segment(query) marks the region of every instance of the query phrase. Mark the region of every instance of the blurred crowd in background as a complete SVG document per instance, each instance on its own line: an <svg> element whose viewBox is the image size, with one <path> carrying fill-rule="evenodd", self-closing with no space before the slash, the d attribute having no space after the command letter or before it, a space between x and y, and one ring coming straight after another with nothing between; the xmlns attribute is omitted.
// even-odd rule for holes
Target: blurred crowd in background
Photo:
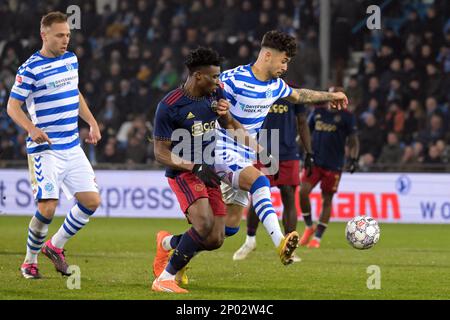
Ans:
<svg viewBox="0 0 450 320"><path fill-rule="evenodd" d="M294 35L298 41L298 54L291 62L286 80L300 87L327 90L320 87L321 60L318 47L320 0L200 0L184 1L180 0L130 1L121 0L65 1L0 0L0 160L26 160L25 138L28 134L15 125L6 113L7 100L18 68L27 58L41 47L39 24L41 16L50 11L59 10L65 12L67 7L75 4L81 8L81 30L72 30L70 50L77 54L79 61L80 88L101 127L103 138L98 146L82 145L92 164L104 163L154 164L153 146L150 141L154 116L158 101L170 90L180 85L187 76L183 61L189 50L201 45L214 48L224 57L223 70L255 61L262 36L267 30L278 29ZM379 164L393 165L448 164L450 157L450 38L449 0L400 1L357 1L331 0L331 48L332 72L329 85L343 85L350 100L349 109L357 115L361 150L360 163L362 170L369 170ZM369 31L365 26L366 8L372 4L379 4L382 8L382 29ZM80 120L80 139L86 137L89 131L84 122Z"/></svg>

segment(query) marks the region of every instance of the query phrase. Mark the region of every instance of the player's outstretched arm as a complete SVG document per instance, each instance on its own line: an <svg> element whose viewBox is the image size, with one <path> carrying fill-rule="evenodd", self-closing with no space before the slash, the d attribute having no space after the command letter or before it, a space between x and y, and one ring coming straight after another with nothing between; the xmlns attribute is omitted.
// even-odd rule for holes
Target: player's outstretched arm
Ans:
<svg viewBox="0 0 450 320"><path fill-rule="evenodd" d="M306 89L293 89L292 94L285 99L291 102L298 104L321 104L326 102L330 102L330 106L337 109L345 109L348 104L348 100L345 94L341 92L333 92L317 91Z"/></svg>
<svg viewBox="0 0 450 320"><path fill-rule="evenodd" d="M85 122L89 124L90 128L89 137L84 142L88 143L96 145L99 140L100 142L101 136L100 130L98 124L91 112L81 92L79 92L79 101L80 105L79 112L80 116Z"/></svg>
<svg viewBox="0 0 450 320"><path fill-rule="evenodd" d="M7 106L7 113L12 119L16 124L20 126L27 131L31 139L35 142L39 144L45 142L51 143L50 139L44 131L34 125L27 116L24 112L21 107L22 107L23 102L14 98L9 98Z"/></svg>

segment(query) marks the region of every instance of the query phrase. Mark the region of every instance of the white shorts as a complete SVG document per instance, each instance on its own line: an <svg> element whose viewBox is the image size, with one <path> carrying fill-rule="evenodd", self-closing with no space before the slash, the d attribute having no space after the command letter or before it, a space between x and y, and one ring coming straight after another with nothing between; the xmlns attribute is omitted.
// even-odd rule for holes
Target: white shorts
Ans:
<svg viewBox="0 0 450 320"><path fill-rule="evenodd" d="M59 199L60 187L70 201L77 192L99 192L93 169L82 148L79 145L70 149L58 151L48 150L38 153L28 155L28 160L31 184L34 197L36 201L43 199Z"/></svg>
<svg viewBox="0 0 450 320"><path fill-rule="evenodd" d="M239 189L239 176L242 170L243 170L249 166L253 166L253 162L247 156L247 160L242 154L243 153L230 149L215 149L215 162L214 167L217 173L222 179L221 187L222 195L225 204L236 204L245 207L247 207L249 203L249 192L245 191Z"/></svg>

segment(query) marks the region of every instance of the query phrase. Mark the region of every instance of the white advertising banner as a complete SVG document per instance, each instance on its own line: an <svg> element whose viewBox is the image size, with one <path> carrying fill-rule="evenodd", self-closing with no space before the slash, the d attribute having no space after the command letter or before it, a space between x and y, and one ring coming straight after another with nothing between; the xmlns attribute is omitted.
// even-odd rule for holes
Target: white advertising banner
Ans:
<svg viewBox="0 0 450 320"><path fill-rule="evenodd" d="M357 215L366 215L371 216L381 222L420 223L450 223L450 174L368 173L356 173L342 175L338 192L333 199L332 221L346 221ZM97 170L96 175L103 203L94 216L127 217L183 218L182 214L175 196L169 187L163 171L119 171ZM32 215L36 209L31 190L27 170L0 170L0 215ZM311 195L312 209L315 220L320 215L321 209L320 187L316 187ZM74 204L73 200L69 201L61 192L59 204L56 215L66 215ZM273 188L273 204L280 215L282 208L281 198L277 188ZM297 189L296 206L300 215L300 210Z"/></svg>

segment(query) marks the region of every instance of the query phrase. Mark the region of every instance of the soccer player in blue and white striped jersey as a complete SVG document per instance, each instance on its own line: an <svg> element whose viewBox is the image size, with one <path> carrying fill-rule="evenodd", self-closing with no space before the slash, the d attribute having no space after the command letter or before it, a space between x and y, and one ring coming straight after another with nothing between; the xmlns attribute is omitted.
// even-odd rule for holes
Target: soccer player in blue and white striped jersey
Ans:
<svg viewBox="0 0 450 320"><path fill-rule="evenodd" d="M287 34L277 31L269 31L263 37L259 54L255 63L237 67L222 73L221 78L228 101L231 103L230 112L254 138L259 131L272 105L278 99L283 98L295 104L310 104L329 101L332 108L345 108L348 102L345 94L316 91L305 89L292 89L279 77L286 72L290 60L296 53L296 43L294 38ZM298 235L296 231L292 232L285 237L282 232L274 209L271 202L270 189L270 182L261 172L252 166L252 157L253 151L234 142L225 131L218 128L219 138L216 145L216 164L222 162L221 168L232 184L222 183L222 192L227 208L226 234L231 235L237 232L240 222L243 208L249 204L248 191L250 192L256 213L266 229L278 251L280 257L283 264L288 264L292 262L291 257L298 243ZM271 164L272 169L278 166ZM273 161L275 157L268 157Z"/></svg>
<svg viewBox="0 0 450 320"><path fill-rule="evenodd" d="M31 184L38 209L29 224L26 256L21 268L22 275L28 279L41 278L37 266L37 256L41 250L53 262L57 271L65 275L69 275L63 248L66 242L84 226L100 204L100 198L92 167L80 146L78 130L78 120L79 116L90 125L89 137L85 142L95 144L102 138L97 123L78 89L78 61L74 53L67 51L70 35L70 30L66 15L59 12L51 12L43 17L41 21L40 32L43 43L41 50L35 53L19 68L10 96L7 107L8 114L14 121L28 132L27 147ZM45 239L58 202L60 187L69 199L74 196L78 202L69 212L63 224L54 236L45 243ZM20 107L25 103L30 119Z"/></svg>

